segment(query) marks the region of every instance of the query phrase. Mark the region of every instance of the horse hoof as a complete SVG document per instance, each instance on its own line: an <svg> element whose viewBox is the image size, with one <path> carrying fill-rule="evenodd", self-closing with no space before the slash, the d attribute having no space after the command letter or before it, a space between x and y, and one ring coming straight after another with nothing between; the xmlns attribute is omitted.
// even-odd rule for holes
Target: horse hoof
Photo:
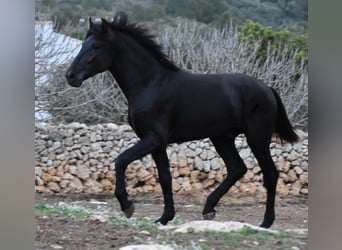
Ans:
<svg viewBox="0 0 342 250"><path fill-rule="evenodd" d="M272 223L266 222L264 222L260 224L259 227L266 228L267 229L271 227Z"/></svg>
<svg viewBox="0 0 342 250"><path fill-rule="evenodd" d="M132 205L128 208L125 210L124 211L125 216L128 218L130 218L133 214L135 210L135 207L133 202Z"/></svg>
<svg viewBox="0 0 342 250"><path fill-rule="evenodd" d="M203 214L203 219L206 220L213 220L215 218L216 214L216 212L209 212L211 213Z"/></svg>
<svg viewBox="0 0 342 250"><path fill-rule="evenodd" d="M165 225L169 222L167 221L165 221L161 219L159 219L155 221L155 224L160 225Z"/></svg>
<svg viewBox="0 0 342 250"><path fill-rule="evenodd" d="M157 224L165 225L170 221L172 221L175 215L174 213L172 214L167 216L163 216L154 222Z"/></svg>

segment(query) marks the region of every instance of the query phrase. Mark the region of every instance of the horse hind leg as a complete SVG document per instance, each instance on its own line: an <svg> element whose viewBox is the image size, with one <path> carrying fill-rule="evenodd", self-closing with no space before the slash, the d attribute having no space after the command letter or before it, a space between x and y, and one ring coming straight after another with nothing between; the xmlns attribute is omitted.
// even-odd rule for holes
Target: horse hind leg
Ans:
<svg viewBox="0 0 342 250"><path fill-rule="evenodd" d="M246 173L247 169L237 150L236 149L234 141L235 138L228 138L223 136L219 137L210 138L215 148L218 153L222 158L226 166L228 174L226 178L208 197L204 208L202 212L203 219L212 219L216 216L216 212L214 208L225 193L227 193L231 186L233 186L237 180L238 180Z"/></svg>
<svg viewBox="0 0 342 250"><path fill-rule="evenodd" d="M261 131L263 130L258 130L258 132L250 133L246 133L247 142L256 158L263 173L264 186L267 192L266 204L266 208L263 220L259 227L269 228L273 224L275 217L275 213L274 208L277 182L279 174L275 166L272 158L270 152L269 146L271 138L271 133L267 133L266 137Z"/></svg>

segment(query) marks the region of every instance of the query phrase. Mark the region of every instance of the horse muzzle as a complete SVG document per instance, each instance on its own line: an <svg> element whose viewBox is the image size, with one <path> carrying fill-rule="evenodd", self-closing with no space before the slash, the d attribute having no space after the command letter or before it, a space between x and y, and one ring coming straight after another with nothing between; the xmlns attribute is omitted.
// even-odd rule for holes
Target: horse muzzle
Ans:
<svg viewBox="0 0 342 250"><path fill-rule="evenodd" d="M79 87L81 86L83 81L82 77L81 77L77 75L71 70L70 69L66 72L65 77L69 85L73 87Z"/></svg>

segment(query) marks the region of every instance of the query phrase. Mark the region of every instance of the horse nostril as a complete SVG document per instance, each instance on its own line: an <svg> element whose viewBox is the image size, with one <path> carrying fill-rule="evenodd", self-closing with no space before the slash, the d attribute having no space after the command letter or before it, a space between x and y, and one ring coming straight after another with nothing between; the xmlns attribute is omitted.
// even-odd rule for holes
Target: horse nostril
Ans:
<svg viewBox="0 0 342 250"><path fill-rule="evenodd" d="M67 71L66 76L66 78L70 80L74 80L75 76L75 74L71 71Z"/></svg>

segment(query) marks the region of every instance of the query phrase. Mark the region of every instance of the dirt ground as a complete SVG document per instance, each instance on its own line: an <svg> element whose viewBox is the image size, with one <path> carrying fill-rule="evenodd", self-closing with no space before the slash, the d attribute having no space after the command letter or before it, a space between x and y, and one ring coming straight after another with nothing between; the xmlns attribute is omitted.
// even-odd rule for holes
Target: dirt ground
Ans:
<svg viewBox="0 0 342 250"><path fill-rule="evenodd" d="M295 197L291 196L285 197L277 196L276 207L276 220L272 228L284 232L289 229L294 230L300 229L305 234L291 233L268 237L256 234L243 237L239 234L235 237L221 234L209 233L191 233L187 235L180 235L167 231L161 230L151 222L160 217L163 207L162 195L158 193L140 194L131 197L135 202L135 212L132 220L140 223L131 223L123 219L118 203L113 194L70 194L66 195L58 194L51 195L43 194L36 194L36 204L45 204L49 206L70 206L89 211L96 211L99 215L114 218L110 221L103 221L92 219L88 216L79 216L56 213L47 214L36 212L36 228L35 243L36 249L118 249L123 246L134 244L145 244L154 243L173 245L175 249L307 249L308 207L307 197ZM265 207L265 197L259 196L229 194L224 196L216 208L217 214L214 221L238 221L257 225L261 222ZM176 210L176 218L168 224L179 224L202 219L201 213L207 194L195 192L174 194Z"/></svg>

